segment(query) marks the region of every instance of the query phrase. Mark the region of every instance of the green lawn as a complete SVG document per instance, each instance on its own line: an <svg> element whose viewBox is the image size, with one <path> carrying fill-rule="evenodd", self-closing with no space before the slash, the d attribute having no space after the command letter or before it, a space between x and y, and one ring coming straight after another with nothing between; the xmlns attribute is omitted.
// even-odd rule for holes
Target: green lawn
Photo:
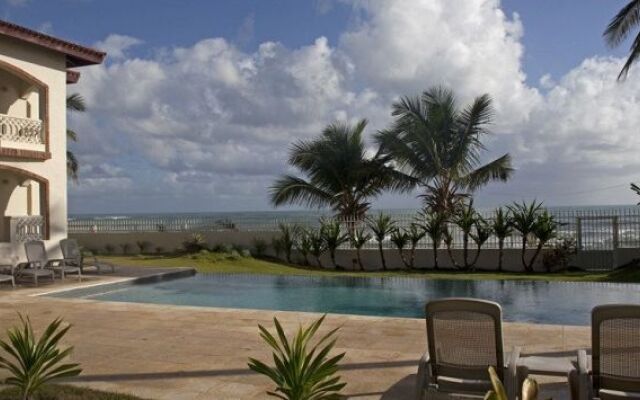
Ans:
<svg viewBox="0 0 640 400"><path fill-rule="evenodd" d="M216 253L198 254L191 255L164 255L160 256L152 255L122 256L100 257L117 265L140 266L169 267L194 267L200 272L240 273L286 275L325 276L343 276L394 277L401 276L431 279L467 279L490 280L530 280L563 281L608 282L624 282L633 283L640 282L640 267L628 267L609 272L561 272L549 274L545 273L521 273L471 272L449 271L435 272L430 270L426 272L418 271L397 270L384 272L364 272L325 270L288 265L282 263L252 258L233 258L223 254Z"/></svg>
<svg viewBox="0 0 640 400"><path fill-rule="evenodd" d="M32 400L144 400L134 396L94 390L66 385L46 385L39 390L37 394L32 397ZM11 389L0 390L0 399L5 400L22 400L17 390L10 388Z"/></svg>

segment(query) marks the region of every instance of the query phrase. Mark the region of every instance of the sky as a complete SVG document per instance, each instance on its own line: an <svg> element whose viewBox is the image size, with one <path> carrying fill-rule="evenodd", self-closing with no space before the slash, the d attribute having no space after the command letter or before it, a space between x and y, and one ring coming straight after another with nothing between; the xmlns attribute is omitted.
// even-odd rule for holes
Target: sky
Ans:
<svg viewBox="0 0 640 400"><path fill-rule="evenodd" d="M287 150L293 141L314 137L332 121L368 118L367 137L391 123L390 106L401 95L416 95L437 84L453 88L462 106L485 92L493 96L496 113L487 144L487 160L510 152L517 170L510 182L491 184L477 193L476 204L484 207L536 199L551 205L634 204L638 199L629 189L629 182L640 180L640 65L622 82L616 82L629 42L613 50L604 45L601 34L609 19L626 3L621 0L279 0L110 0L0 0L0 18L107 51L109 57L103 65L83 68L80 82L68 88L85 96L89 112L69 116L69 126L79 133L79 142L69 144L81 162L79 183L69 185L69 213L185 212L271 210L267 190L278 174L295 172L286 165ZM373 202L376 208L413 208L421 204L414 194L387 194Z"/></svg>

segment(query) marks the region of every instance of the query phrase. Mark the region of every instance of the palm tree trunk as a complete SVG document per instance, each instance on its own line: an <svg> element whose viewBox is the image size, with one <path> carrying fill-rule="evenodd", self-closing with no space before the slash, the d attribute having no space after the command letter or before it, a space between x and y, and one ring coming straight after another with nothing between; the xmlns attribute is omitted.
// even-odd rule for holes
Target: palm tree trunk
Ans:
<svg viewBox="0 0 640 400"><path fill-rule="evenodd" d="M357 260L360 270L360 271L364 271L364 269L361 258L360 247L357 247L356 250Z"/></svg>
<svg viewBox="0 0 640 400"><path fill-rule="evenodd" d="M474 258L471 264L470 263L470 268L471 270L475 270L475 267L480 255L481 251L481 245L477 245L477 250Z"/></svg>
<svg viewBox="0 0 640 400"><path fill-rule="evenodd" d="M415 263L415 256L416 244L412 244L410 252L410 257L409 266L408 264L409 269L414 269Z"/></svg>
<svg viewBox="0 0 640 400"><path fill-rule="evenodd" d="M527 270L528 272L528 267L525 256L527 244L527 240L526 235L523 234L522 241L522 245L521 260L526 273Z"/></svg>
<svg viewBox="0 0 640 400"><path fill-rule="evenodd" d="M462 268L456 261L453 255L452 250L450 244L448 244L446 245L447 253L451 261L453 266L457 269L462 269Z"/></svg>
<svg viewBox="0 0 640 400"><path fill-rule="evenodd" d="M435 241L433 241L433 253L434 265L434 269L437 270L439 269L438 256L438 247Z"/></svg>
<svg viewBox="0 0 640 400"><path fill-rule="evenodd" d="M335 269L340 269L342 268L338 266L336 262L335 255L335 249L331 249L330 251L330 255L332 263L333 264Z"/></svg>
<svg viewBox="0 0 640 400"><path fill-rule="evenodd" d="M503 259L503 253L504 243L504 239L500 238L498 244L499 248L498 267L498 271L500 272L502 271Z"/></svg>
<svg viewBox="0 0 640 400"><path fill-rule="evenodd" d="M467 232L463 236L463 261L464 269L469 269L468 256L468 241L469 241Z"/></svg>
<svg viewBox="0 0 640 400"><path fill-rule="evenodd" d="M383 270L387 270L386 262L382 245L382 241L378 241L378 248L380 253Z"/></svg>
<svg viewBox="0 0 640 400"><path fill-rule="evenodd" d="M323 268L323 266L320 259L320 256L315 256L317 264L317 265L319 268Z"/></svg>
<svg viewBox="0 0 640 400"><path fill-rule="evenodd" d="M536 250L527 268L528 272L533 272L534 270L534 265L535 261L539 255L544 245L543 241L542 243L541 241L536 248Z"/></svg>

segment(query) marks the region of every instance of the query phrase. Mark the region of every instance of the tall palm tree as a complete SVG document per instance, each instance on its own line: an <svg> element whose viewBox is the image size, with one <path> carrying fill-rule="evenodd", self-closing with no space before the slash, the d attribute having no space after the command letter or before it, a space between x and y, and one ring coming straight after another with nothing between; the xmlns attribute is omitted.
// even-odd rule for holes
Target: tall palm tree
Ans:
<svg viewBox="0 0 640 400"><path fill-rule="evenodd" d="M73 112L86 112L86 105L83 97L79 93L75 93L67 96L66 106L68 111ZM77 159L72 151L67 150L67 173L69 177L73 179L73 181L77 182L79 164ZM67 139L76 142L78 137L76 132L70 129L67 129Z"/></svg>
<svg viewBox="0 0 640 400"><path fill-rule="evenodd" d="M624 40L628 38L633 29L640 27L640 0L632 0L615 15L608 25L603 34L606 43L611 47L618 47ZM618 76L618 80L624 79L627 75L630 68L637 60L640 55L640 33L638 33L631 45L628 58Z"/></svg>
<svg viewBox="0 0 640 400"><path fill-rule="evenodd" d="M421 196L431 211L450 215L460 208L473 191L492 181L506 181L512 174L511 159L509 153L487 163L482 163L480 157L485 148L481 140L488 132L487 126L491 123L493 115L492 101L489 95L485 94L476 98L472 103L462 109L458 108L453 92L442 87L433 87L417 97L404 97L393 105L394 122L390 128L377 134L376 139L383 154L391 156L404 180L405 185L416 184L424 190Z"/></svg>
<svg viewBox="0 0 640 400"><path fill-rule="evenodd" d="M301 140L294 144L291 150L288 162L299 170L305 177L286 175L279 177L271 188L271 202L276 206L287 204L297 204L313 207L330 206L339 218L346 220L362 220L370 207L370 200L378 196L386 189L402 189L403 182L393 178L396 173L389 164L389 157L377 154L372 157L366 156L366 148L363 138L363 133L368 121L362 120L353 126L345 123L334 123L327 126L318 138L311 140Z"/></svg>

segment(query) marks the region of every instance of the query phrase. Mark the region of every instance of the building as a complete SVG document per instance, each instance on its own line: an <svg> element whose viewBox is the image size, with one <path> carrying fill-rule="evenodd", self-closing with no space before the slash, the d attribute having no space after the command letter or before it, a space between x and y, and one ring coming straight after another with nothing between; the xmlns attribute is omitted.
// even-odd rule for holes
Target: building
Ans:
<svg viewBox="0 0 640 400"><path fill-rule="evenodd" d="M103 63L105 53L0 20L0 213L0 263L15 263L23 259L23 241L42 238L50 251L57 248L58 241L67 235L66 103L67 85L77 82L81 75L75 68Z"/></svg>

